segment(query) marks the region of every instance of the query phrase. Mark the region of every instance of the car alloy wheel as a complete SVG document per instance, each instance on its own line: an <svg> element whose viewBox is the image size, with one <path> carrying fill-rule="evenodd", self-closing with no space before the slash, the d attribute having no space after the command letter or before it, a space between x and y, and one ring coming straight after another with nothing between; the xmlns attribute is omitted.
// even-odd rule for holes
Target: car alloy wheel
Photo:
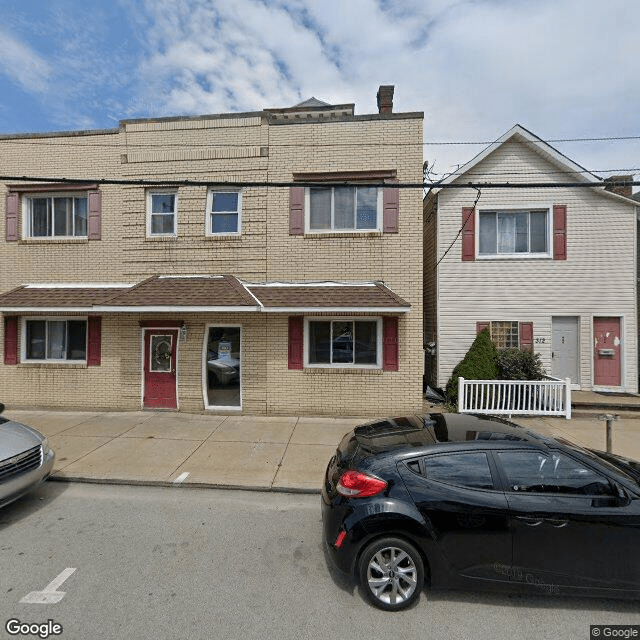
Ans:
<svg viewBox="0 0 640 640"><path fill-rule="evenodd" d="M424 571L422 558L417 550L410 544L401 539L388 537L376 540L366 548L360 558L359 567L360 584L368 600L377 607L390 611L403 609L411 605L419 596L424 580Z"/></svg>

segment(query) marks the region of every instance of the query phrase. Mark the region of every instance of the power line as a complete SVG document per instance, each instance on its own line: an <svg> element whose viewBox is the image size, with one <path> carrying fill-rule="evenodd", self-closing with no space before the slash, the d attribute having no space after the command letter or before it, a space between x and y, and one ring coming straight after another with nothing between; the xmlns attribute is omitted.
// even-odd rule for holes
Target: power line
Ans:
<svg viewBox="0 0 640 640"><path fill-rule="evenodd" d="M640 181L628 180L612 180L593 182L474 182L445 183L441 181L412 183L389 183L370 181L347 180L325 181L226 181L178 179L141 179L77 178L23 176L0 176L0 181L69 184L79 185L90 184L154 187L186 187L191 186L240 188L245 187L271 187L280 188L303 187L340 187L365 186L383 188L416 189L437 189L460 188L484 189L561 188L584 188L640 186Z"/></svg>

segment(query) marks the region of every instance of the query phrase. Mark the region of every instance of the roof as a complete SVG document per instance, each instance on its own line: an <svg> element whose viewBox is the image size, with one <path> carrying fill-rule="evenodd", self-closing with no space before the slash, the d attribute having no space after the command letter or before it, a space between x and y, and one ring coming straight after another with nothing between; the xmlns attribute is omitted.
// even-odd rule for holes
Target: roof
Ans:
<svg viewBox="0 0 640 640"><path fill-rule="evenodd" d="M539 153L570 172L575 173L577 182L591 182L601 184L601 179L557 150L546 142L517 123L516 125L483 150L470 161L464 165L455 173L442 180L442 184L448 184L459 180L466 174L500 146L514 138L518 139L527 143Z"/></svg>
<svg viewBox="0 0 640 640"><path fill-rule="evenodd" d="M320 107L327 107L331 106L330 104L322 101L313 96L306 100L295 105L293 108Z"/></svg>
<svg viewBox="0 0 640 640"><path fill-rule="evenodd" d="M411 306L382 283L349 284L330 282L318 283L277 283L248 285L248 289L261 303L265 312L346 312L350 311L381 312L389 311L406 312Z"/></svg>
<svg viewBox="0 0 640 640"><path fill-rule="evenodd" d="M410 305L381 282L356 283L321 282L273 283L246 283L231 275L191 275L185 276L155 275L136 284L26 284L0 296L0 312L8 313L45 312L111 313L126 312L226 312L235 311L258 312L321 312L344 313L350 312L403 313L410 311Z"/></svg>

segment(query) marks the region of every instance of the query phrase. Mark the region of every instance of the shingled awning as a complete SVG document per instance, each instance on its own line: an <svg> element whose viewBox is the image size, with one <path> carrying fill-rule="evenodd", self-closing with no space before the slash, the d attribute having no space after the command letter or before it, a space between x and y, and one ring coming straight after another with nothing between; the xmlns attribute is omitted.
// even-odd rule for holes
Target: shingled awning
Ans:
<svg viewBox="0 0 640 640"><path fill-rule="evenodd" d="M0 313L48 312L63 313L188 312L264 312L287 313L318 312L344 313L348 312L403 313L410 311L410 305L381 282L347 283L325 282L303 283L244 283L233 275L211 276L171 276L155 275L137 284L30 284L19 287L0 296Z"/></svg>
<svg viewBox="0 0 640 640"><path fill-rule="evenodd" d="M353 284L330 282L320 282L316 283L283 283L247 284L247 289L261 302L263 312L297 313L306 312L330 312L334 313L355 312L402 313L410 311L410 304L382 283L378 282Z"/></svg>

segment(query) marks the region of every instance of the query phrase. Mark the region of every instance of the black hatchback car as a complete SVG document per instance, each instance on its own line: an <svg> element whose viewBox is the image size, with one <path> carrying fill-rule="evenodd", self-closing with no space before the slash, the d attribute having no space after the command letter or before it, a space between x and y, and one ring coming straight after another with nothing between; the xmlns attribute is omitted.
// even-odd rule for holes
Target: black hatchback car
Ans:
<svg viewBox="0 0 640 640"><path fill-rule="evenodd" d="M502 588L533 593L612 596L640 598L640 463L605 453L583 449L568 442L547 437L502 419L453 414L433 414L425 416L398 417L357 427L344 437L327 468L322 494L324 536L331 559L339 569L357 579L368 601L385 610L399 610L417 600L426 582L433 588Z"/></svg>

